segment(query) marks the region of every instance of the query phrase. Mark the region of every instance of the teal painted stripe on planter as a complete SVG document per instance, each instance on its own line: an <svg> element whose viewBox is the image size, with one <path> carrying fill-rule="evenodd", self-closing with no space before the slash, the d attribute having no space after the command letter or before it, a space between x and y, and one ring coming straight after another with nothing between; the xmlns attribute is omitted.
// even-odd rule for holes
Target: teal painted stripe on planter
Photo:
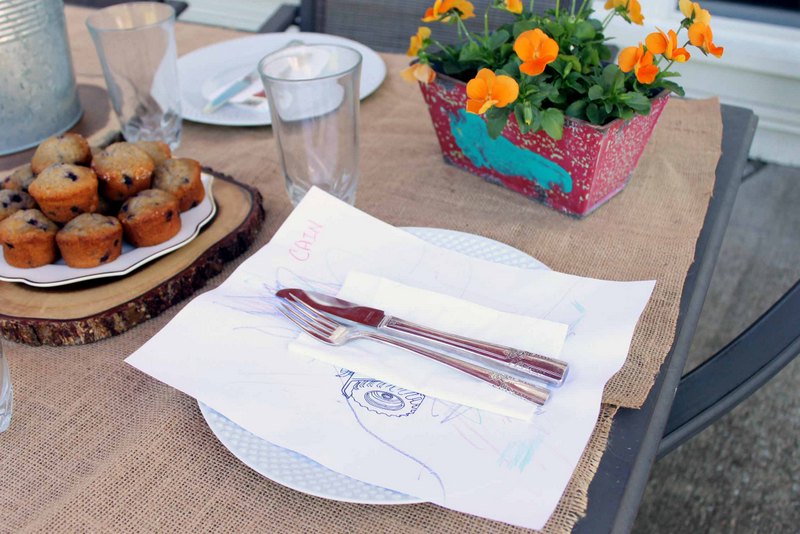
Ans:
<svg viewBox="0 0 800 534"><path fill-rule="evenodd" d="M450 125L452 134L459 148L475 167L482 167L494 170L502 174L520 176L538 184L543 188L549 190L555 185L559 186L564 193L571 193L573 185L572 178L564 168L536 153L516 146L503 137L492 139L488 134L485 123L481 117L461 109L457 115L450 112Z"/></svg>

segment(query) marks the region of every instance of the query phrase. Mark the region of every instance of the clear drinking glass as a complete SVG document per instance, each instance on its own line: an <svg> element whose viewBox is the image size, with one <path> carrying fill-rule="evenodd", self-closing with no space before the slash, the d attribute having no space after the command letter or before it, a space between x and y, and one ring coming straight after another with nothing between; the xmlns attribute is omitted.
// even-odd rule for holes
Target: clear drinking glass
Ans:
<svg viewBox="0 0 800 534"><path fill-rule="evenodd" d="M3 354L2 347L0 343L0 432L7 430L10 424L12 416L13 398L13 389L12 387L10 373L6 359Z"/></svg>
<svg viewBox="0 0 800 534"><path fill-rule="evenodd" d="M273 130L276 136L288 194L295 206L312 186L316 186L350 204L354 204L358 176L359 94L361 55L355 50L340 45L290 45L263 58L259 63L258 69L269 100Z"/></svg>
<svg viewBox="0 0 800 534"><path fill-rule="evenodd" d="M120 123L123 136L129 141L146 140L164 140L173 150L179 145L182 125L177 69L177 57L174 28L175 24L175 11L169 4L153 2L135 2L115 5L99 10L88 17L86 23L94 41L104 74L112 104Z"/></svg>

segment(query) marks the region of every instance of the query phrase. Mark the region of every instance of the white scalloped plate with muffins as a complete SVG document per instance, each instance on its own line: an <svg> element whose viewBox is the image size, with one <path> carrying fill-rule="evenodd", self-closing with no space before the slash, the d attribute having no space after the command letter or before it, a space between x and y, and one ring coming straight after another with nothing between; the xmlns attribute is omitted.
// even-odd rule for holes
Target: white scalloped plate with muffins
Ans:
<svg viewBox="0 0 800 534"><path fill-rule="evenodd" d="M213 176L203 172L201 176L206 195L198 206L181 213L181 229L174 237L160 244L148 247L135 247L123 241L122 253L116 260L93 268L74 268L67 266L61 258L55 263L35 268L19 268L8 265L0 253L0 281L17 282L38 287L54 287L103 278L123 276L154 260L186 245L196 238L202 228L213 219L217 209L212 192Z"/></svg>

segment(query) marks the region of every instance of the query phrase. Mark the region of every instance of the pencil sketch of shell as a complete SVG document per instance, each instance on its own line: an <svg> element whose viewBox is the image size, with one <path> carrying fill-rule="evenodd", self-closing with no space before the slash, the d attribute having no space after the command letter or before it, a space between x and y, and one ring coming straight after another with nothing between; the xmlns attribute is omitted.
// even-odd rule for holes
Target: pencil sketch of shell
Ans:
<svg viewBox="0 0 800 534"><path fill-rule="evenodd" d="M425 398L422 394L396 386L374 379L353 374L343 386L342 393L345 397L351 399L356 404L372 412L391 417L404 417L415 413Z"/></svg>

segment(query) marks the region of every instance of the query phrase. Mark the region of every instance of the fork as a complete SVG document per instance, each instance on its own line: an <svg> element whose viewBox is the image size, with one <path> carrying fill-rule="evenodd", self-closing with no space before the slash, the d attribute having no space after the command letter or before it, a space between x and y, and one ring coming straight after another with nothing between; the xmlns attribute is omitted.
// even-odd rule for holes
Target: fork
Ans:
<svg viewBox="0 0 800 534"><path fill-rule="evenodd" d="M456 369L488 383L523 399L543 406L549 397L549 390L545 389L508 375L428 349L419 346L412 343L371 331L343 324L321 314L304 303L283 300L275 304L277 310L308 334L317 340L328 345L339 346L356 339L368 339L407 350Z"/></svg>

